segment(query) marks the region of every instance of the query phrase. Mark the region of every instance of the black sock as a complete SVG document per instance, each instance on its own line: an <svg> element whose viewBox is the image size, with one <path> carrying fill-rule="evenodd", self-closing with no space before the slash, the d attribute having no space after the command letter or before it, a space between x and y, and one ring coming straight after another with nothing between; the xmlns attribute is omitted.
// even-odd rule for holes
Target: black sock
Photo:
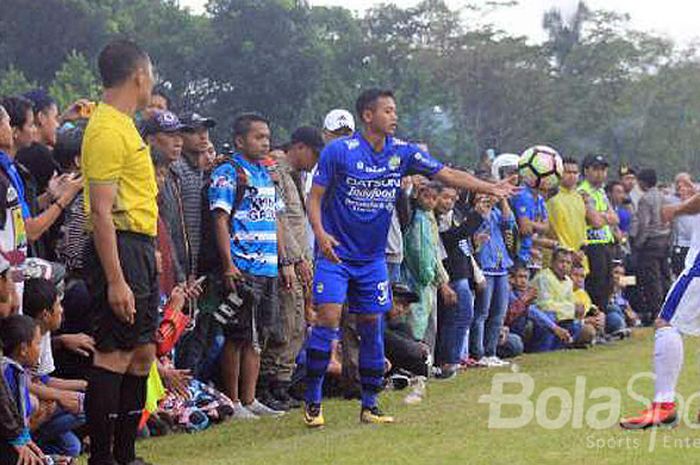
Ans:
<svg viewBox="0 0 700 465"><path fill-rule="evenodd" d="M148 376L138 376L126 374L123 379L119 399L119 416L116 422L114 437L114 456L117 462L121 465L126 465L135 459L135 442L138 431L138 427L142 414L146 399L147 383Z"/></svg>
<svg viewBox="0 0 700 465"><path fill-rule="evenodd" d="M90 440L90 456L88 461L89 465L113 465L112 446L112 440L114 432L114 427L119 405L119 396L123 375L98 367L92 367L85 396L85 410Z"/></svg>

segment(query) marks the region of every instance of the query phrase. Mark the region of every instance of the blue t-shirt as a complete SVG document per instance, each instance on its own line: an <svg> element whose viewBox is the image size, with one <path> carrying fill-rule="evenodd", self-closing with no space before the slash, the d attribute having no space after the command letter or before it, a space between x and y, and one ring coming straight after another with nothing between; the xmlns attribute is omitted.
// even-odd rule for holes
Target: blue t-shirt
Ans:
<svg viewBox="0 0 700 465"><path fill-rule="evenodd" d="M376 153L359 131L352 136L334 141L327 146L321 154L314 183L327 188L322 205L322 220L325 230L341 244L335 248L338 257L345 261L372 261L384 258L390 224L402 177L411 174L435 175L444 166L417 146L392 137L387 137L384 148L380 153Z"/></svg>
<svg viewBox="0 0 700 465"><path fill-rule="evenodd" d="M516 219L527 218L531 221L548 222L548 215L544 198L527 185L519 193L512 198L512 206ZM520 247L518 253L518 257L521 262L526 264L530 263L532 254L533 240L531 235L527 236L520 234Z"/></svg>
<svg viewBox="0 0 700 465"><path fill-rule="evenodd" d="M629 209L623 206L618 206L615 210L619 218L619 228L623 233L627 234L630 232L631 228L632 219L632 215Z"/></svg>
<svg viewBox="0 0 700 465"><path fill-rule="evenodd" d="M248 187L242 200L236 211L231 214L235 206L237 176L235 166L230 163L221 164L212 173L208 195L210 210L220 209L231 215L231 253L234 264L241 271L255 276L276 277L278 273L278 259L276 214L283 207L277 196L275 187L266 167L260 164L248 161L239 154L234 154L232 162L242 167L246 174Z"/></svg>

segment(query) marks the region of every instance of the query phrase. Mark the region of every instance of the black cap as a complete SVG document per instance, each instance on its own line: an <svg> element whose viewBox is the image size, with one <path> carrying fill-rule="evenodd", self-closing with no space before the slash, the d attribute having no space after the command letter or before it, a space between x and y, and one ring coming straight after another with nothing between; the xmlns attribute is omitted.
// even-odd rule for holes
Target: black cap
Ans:
<svg viewBox="0 0 700 465"><path fill-rule="evenodd" d="M596 167L607 167L610 165L604 155L597 154L595 155L591 154L586 156L583 162L583 168Z"/></svg>
<svg viewBox="0 0 700 465"><path fill-rule="evenodd" d="M144 121L141 131L143 136L153 135L159 133L174 133L179 132L185 129L185 127L177 116L173 113L169 111L155 111L153 115L149 119Z"/></svg>
<svg viewBox="0 0 700 465"><path fill-rule="evenodd" d="M316 128L308 126L303 126L298 128L292 133L291 140L291 144L301 143L315 150L320 151L323 149L324 144L321 132Z"/></svg>
<svg viewBox="0 0 700 465"><path fill-rule="evenodd" d="M622 178L628 175L637 175L637 173L635 169L629 165L625 164L622 164L619 169L619 177Z"/></svg>
<svg viewBox="0 0 700 465"><path fill-rule="evenodd" d="M392 283L392 294L394 299L401 299L409 303L417 303L419 300L419 296L414 292L406 285L402 283Z"/></svg>
<svg viewBox="0 0 700 465"><path fill-rule="evenodd" d="M180 117L180 122L182 123L184 131L192 131L203 128L210 129L216 126L216 122L213 118L204 117L199 114L195 112L188 112Z"/></svg>

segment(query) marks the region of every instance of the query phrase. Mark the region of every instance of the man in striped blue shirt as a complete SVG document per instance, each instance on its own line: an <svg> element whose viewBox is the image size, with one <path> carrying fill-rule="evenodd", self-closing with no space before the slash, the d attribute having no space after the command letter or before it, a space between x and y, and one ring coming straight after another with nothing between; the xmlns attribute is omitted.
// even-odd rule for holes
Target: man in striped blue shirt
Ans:
<svg viewBox="0 0 700 465"><path fill-rule="evenodd" d="M246 114L237 118L234 124L235 153L213 171L208 194L209 204L214 220L215 238L223 270L224 292L224 305L228 307L233 315L224 327L226 342L221 359L221 367L225 393L235 402L235 418L248 418L280 414L254 399L260 364L260 350L263 345L262 329L270 326L278 316L277 303L277 279L279 265L283 283L294 275L294 268L285 263L283 255L277 255L283 248L282 228L278 228L278 213L284 205L277 196L275 186L263 162L268 155L270 147L270 131L268 121L256 114Z"/></svg>

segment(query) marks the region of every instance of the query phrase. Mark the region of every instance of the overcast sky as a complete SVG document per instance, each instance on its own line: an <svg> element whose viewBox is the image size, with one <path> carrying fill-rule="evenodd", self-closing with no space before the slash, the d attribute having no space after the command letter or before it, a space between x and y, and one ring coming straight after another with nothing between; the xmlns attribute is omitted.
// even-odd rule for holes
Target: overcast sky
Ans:
<svg viewBox="0 0 700 465"><path fill-rule="evenodd" d="M631 25L637 29L653 31L685 44L700 36L697 26L700 15L700 2L692 0L586 0L587 4L594 9L603 8L631 14ZM517 6L498 10L478 20L493 23L510 33L529 36L533 41L540 41L544 36L541 25L543 11L557 5L565 11L575 10L578 0L520 0ZM418 3L418 0L387 0L383 1L371 0L310 0L311 5L342 6L360 12L373 5L381 3L394 3L403 7L412 6ZM190 7L197 12L202 12L207 0L180 0L181 5ZM458 0L446 0L451 7L458 8L467 2ZM488 0L475 0L476 3L486 4Z"/></svg>

